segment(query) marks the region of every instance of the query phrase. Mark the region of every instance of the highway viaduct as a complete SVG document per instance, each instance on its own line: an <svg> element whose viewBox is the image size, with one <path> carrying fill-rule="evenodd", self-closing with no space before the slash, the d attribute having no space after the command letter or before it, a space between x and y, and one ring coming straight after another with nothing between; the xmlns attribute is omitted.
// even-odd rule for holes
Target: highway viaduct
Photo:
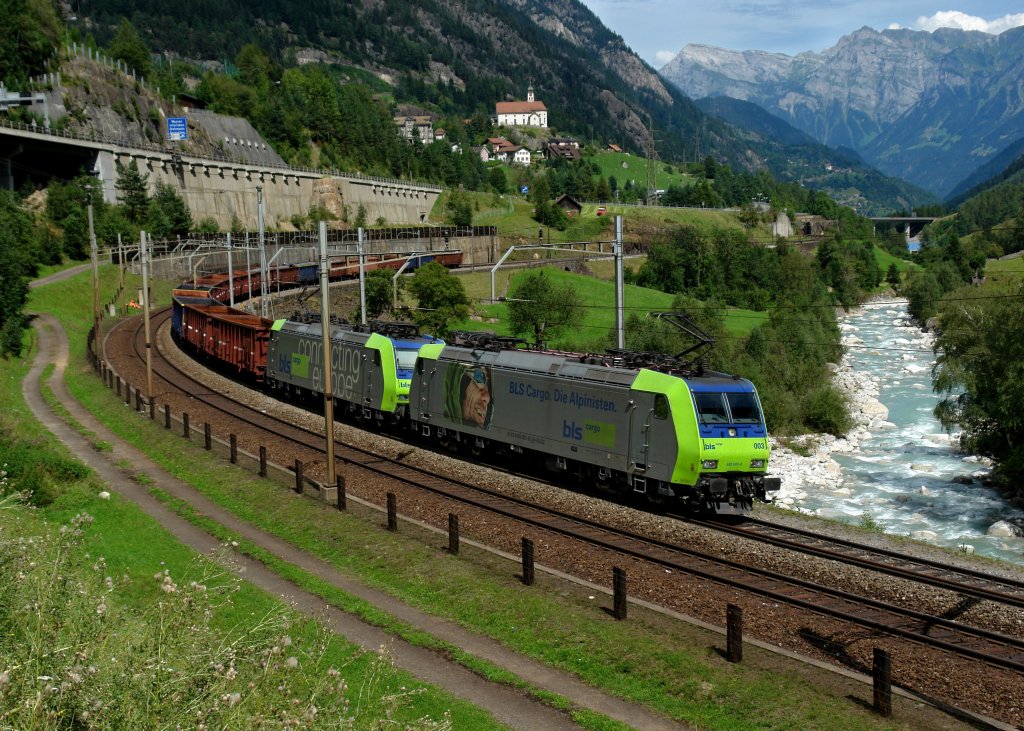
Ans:
<svg viewBox="0 0 1024 731"><path fill-rule="evenodd" d="M201 157L180 153L166 146L129 146L94 135L53 130L0 120L0 188L15 190L27 183L42 187L52 178L69 180L83 173L95 176L106 203L117 203L117 166L136 164L140 173L147 176L150 194L160 182L171 186L188 205L195 222L211 217L222 230L230 230L234 222L251 231L258 227L257 185L262 188L265 224L269 229L287 225L293 216L307 216L311 207L324 207L338 218L352 220L362 205L367 223L381 220L391 225L424 224L441 190L438 186L362 175L262 163L247 163L225 157Z"/></svg>
<svg viewBox="0 0 1024 731"><path fill-rule="evenodd" d="M891 226L895 226L906 233L906 237L908 241L919 234L924 227L936 220L936 217L913 216L892 216L888 217L871 217L871 221L876 225Z"/></svg>

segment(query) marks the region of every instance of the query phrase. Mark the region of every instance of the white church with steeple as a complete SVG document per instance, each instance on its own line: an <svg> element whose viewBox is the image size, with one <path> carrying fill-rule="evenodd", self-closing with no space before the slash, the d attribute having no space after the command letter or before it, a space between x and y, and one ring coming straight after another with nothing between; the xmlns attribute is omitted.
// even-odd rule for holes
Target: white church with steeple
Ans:
<svg viewBox="0 0 1024 731"><path fill-rule="evenodd" d="M528 88L526 101L500 102L496 104L496 114L498 126L521 127L533 127L546 128L548 124L547 117L548 113L544 103L535 99L532 83Z"/></svg>

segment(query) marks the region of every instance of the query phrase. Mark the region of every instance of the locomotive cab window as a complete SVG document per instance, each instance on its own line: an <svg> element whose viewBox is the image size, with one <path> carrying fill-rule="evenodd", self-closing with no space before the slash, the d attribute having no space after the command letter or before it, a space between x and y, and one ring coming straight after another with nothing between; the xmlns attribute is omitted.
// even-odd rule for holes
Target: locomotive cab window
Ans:
<svg viewBox="0 0 1024 731"><path fill-rule="evenodd" d="M663 394L655 394L654 410L653 411L655 418L662 419L668 418L669 412L669 407L667 397Z"/></svg>
<svg viewBox="0 0 1024 731"><path fill-rule="evenodd" d="M758 402L753 392L731 392L726 395L733 423L761 423L762 417Z"/></svg>
<svg viewBox="0 0 1024 731"><path fill-rule="evenodd" d="M706 424L713 423L728 423L729 417L724 395L723 393L700 392L694 392L693 395L698 414L701 422Z"/></svg>
<svg viewBox="0 0 1024 731"><path fill-rule="evenodd" d="M411 370L417 361L418 355L417 350L411 349L395 349L396 364L398 369L401 370Z"/></svg>

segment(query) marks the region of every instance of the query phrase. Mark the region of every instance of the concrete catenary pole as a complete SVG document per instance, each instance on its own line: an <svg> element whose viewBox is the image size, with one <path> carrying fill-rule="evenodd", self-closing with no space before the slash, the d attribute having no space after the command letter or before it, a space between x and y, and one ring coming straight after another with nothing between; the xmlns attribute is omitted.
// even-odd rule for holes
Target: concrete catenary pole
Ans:
<svg viewBox="0 0 1024 731"><path fill-rule="evenodd" d="M85 184L87 195L87 218L91 257L93 281L93 306L94 334L98 348L99 339L101 335L100 330L100 309L98 259L98 251L94 228L92 193L93 188L92 184Z"/></svg>
<svg viewBox="0 0 1024 731"><path fill-rule="evenodd" d="M364 261L364 230L361 226L358 230L358 240L357 249L359 265L360 301L361 323L365 325L367 321L366 314L365 280Z"/></svg>
<svg viewBox="0 0 1024 731"><path fill-rule="evenodd" d="M233 250L232 243L232 235L230 231L226 235L227 254L229 274L229 303L231 307L235 307L234 284Z"/></svg>
<svg viewBox="0 0 1024 731"><path fill-rule="evenodd" d="M147 400L147 404L151 404L154 397L153 390L152 361L152 350L150 316L149 264L150 258L148 253L147 236L145 231L140 231L140 244L142 275L142 303L143 311L146 354Z"/></svg>
<svg viewBox="0 0 1024 731"><path fill-rule="evenodd" d="M334 425L332 356L331 339L329 289L329 272L330 264L327 252L327 232L326 221L319 221L319 228L321 307L321 320L323 343L323 361L324 377L323 381L326 449L326 485L331 486L335 484Z"/></svg>
<svg viewBox="0 0 1024 731"><path fill-rule="evenodd" d="M616 322L617 344L618 349L624 349L625 345L624 320L624 281L623 260L622 215L617 215L615 219L615 238L613 246L615 263L616 287Z"/></svg>
<svg viewBox="0 0 1024 731"><path fill-rule="evenodd" d="M268 276L266 255L265 251L264 218L263 185L257 185L258 215L258 241L260 260L260 284L261 306L261 314L264 318L268 316L267 290L267 280Z"/></svg>

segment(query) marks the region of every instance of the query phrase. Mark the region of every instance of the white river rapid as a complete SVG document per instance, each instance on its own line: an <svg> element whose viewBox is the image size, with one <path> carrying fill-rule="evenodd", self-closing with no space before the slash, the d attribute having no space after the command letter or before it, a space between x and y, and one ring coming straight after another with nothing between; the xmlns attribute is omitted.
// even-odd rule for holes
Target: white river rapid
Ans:
<svg viewBox="0 0 1024 731"><path fill-rule="evenodd" d="M907 535L926 542L1024 565L1024 512L981 483L989 468L986 460L958 452L955 439L945 432L932 412L939 399L931 386L932 338L913 325L903 301L890 299L871 303L841 316L840 322L847 353L835 376L837 385L850 395L857 426L844 440L816 434L793 441L810 449L811 457L800 457L783 448L773 448L771 474L781 475L783 484L776 502L783 507L854 524L873 523L888 533Z"/></svg>

